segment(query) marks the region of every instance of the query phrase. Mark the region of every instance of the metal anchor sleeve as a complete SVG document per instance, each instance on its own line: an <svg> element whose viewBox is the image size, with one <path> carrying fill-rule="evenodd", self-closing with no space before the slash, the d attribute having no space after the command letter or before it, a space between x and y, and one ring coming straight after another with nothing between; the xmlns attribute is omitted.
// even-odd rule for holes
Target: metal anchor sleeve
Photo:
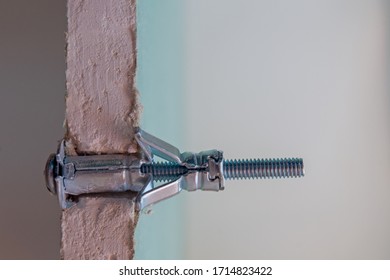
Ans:
<svg viewBox="0 0 390 280"><path fill-rule="evenodd" d="M254 179L299 177L304 176L304 169L303 160L298 158L286 159L228 160L224 160L222 151L212 150L195 153L188 152L180 153L179 149L160 139L138 128L135 137L141 149L140 153L123 155L66 156L63 140L60 145L57 153L50 156L47 162L45 170L46 185L51 192L57 195L61 206L64 209L72 206L75 202L72 198L82 194L91 193L132 191L139 192L136 201L138 210L174 196L183 190L192 191L198 190L219 191L224 189L225 180L232 179ZM160 157L166 162L155 162L154 156ZM165 182L159 186L154 186L157 181Z"/></svg>

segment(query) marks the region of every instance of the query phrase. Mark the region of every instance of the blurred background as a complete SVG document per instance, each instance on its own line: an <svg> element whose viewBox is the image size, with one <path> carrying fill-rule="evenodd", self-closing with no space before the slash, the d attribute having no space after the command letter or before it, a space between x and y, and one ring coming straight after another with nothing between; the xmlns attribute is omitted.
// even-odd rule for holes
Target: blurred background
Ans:
<svg viewBox="0 0 390 280"><path fill-rule="evenodd" d="M302 179L247 181L226 181L226 191L216 193L202 192L184 193L154 206L151 214L141 216L136 235L136 259L390 259L390 115L389 2L384 0L305 0L287 1L243 0L138 0L138 65L137 82L144 108L142 125L145 130L177 146L183 151L198 151L216 148L223 150L226 158L303 157L305 162L306 176ZM59 259L60 233L58 201L45 190L42 173L45 161L64 132L62 125L64 119L66 2L45 0L0 1L0 259Z"/></svg>

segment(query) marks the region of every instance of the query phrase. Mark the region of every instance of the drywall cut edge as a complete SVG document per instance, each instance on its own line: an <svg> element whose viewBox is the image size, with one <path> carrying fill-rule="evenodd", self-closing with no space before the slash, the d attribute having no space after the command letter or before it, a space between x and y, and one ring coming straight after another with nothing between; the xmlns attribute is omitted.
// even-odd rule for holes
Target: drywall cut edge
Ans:
<svg viewBox="0 0 390 280"><path fill-rule="evenodd" d="M135 90L136 50L136 0L68 0L67 65L66 77L67 85L66 108L67 141L66 145L68 154L100 154L137 152L137 146L134 140L134 127L138 126L140 110L137 91ZM77 205L62 212L61 258L66 259L132 259L134 255L133 235L138 216L134 203L135 193L123 193L119 194L86 195L79 197Z"/></svg>
<svg viewBox="0 0 390 280"><path fill-rule="evenodd" d="M134 255L134 240L133 242L134 228L138 219L138 214L135 210L134 205L132 201L134 197L131 193L114 195L110 194L80 197L76 205L64 211L62 217L62 241L61 256L65 259L132 259Z"/></svg>

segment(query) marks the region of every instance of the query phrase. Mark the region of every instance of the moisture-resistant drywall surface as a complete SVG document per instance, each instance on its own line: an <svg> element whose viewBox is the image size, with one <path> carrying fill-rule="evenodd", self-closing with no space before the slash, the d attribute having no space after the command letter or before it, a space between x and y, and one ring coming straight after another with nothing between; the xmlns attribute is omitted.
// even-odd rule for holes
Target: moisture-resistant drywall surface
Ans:
<svg viewBox="0 0 390 280"><path fill-rule="evenodd" d="M186 193L188 214L187 220L187 257L198 259L390 259L390 149L389 28L390 8L387 1L377 0L298 1L218 0L192 0L187 2L187 34L186 110L188 119L186 128L187 146L194 150L221 148L226 158L245 157L304 157L307 176L303 179L247 181L226 181L226 190L218 193Z"/></svg>

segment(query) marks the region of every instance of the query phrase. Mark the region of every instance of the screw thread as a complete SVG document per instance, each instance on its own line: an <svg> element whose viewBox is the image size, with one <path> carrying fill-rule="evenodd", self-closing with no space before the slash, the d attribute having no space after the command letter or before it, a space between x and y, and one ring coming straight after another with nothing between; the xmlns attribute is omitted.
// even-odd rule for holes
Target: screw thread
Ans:
<svg viewBox="0 0 390 280"><path fill-rule="evenodd" d="M187 168L178 164L169 162L156 162L158 163L146 164L142 164L140 168L141 169L141 173L153 175L153 179L156 181L169 181L177 178L178 177L187 173Z"/></svg>
<svg viewBox="0 0 390 280"><path fill-rule="evenodd" d="M304 168L303 159L297 158L287 158L285 159L262 159L240 160L224 160L223 171L225 179L234 179L277 178L299 177L304 176Z"/></svg>
<svg viewBox="0 0 390 280"><path fill-rule="evenodd" d="M300 177L304 176L304 168L303 159L299 158L288 158L284 159L255 159L247 160L249 159L237 160L223 160L223 174L225 179L252 179L275 178L279 178ZM141 164L141 172L145 174L152 174L155 181L169 181L177 178L182 175L186 174L189 171L184 166L169 162L159 162L155 163Z"/></svg>

